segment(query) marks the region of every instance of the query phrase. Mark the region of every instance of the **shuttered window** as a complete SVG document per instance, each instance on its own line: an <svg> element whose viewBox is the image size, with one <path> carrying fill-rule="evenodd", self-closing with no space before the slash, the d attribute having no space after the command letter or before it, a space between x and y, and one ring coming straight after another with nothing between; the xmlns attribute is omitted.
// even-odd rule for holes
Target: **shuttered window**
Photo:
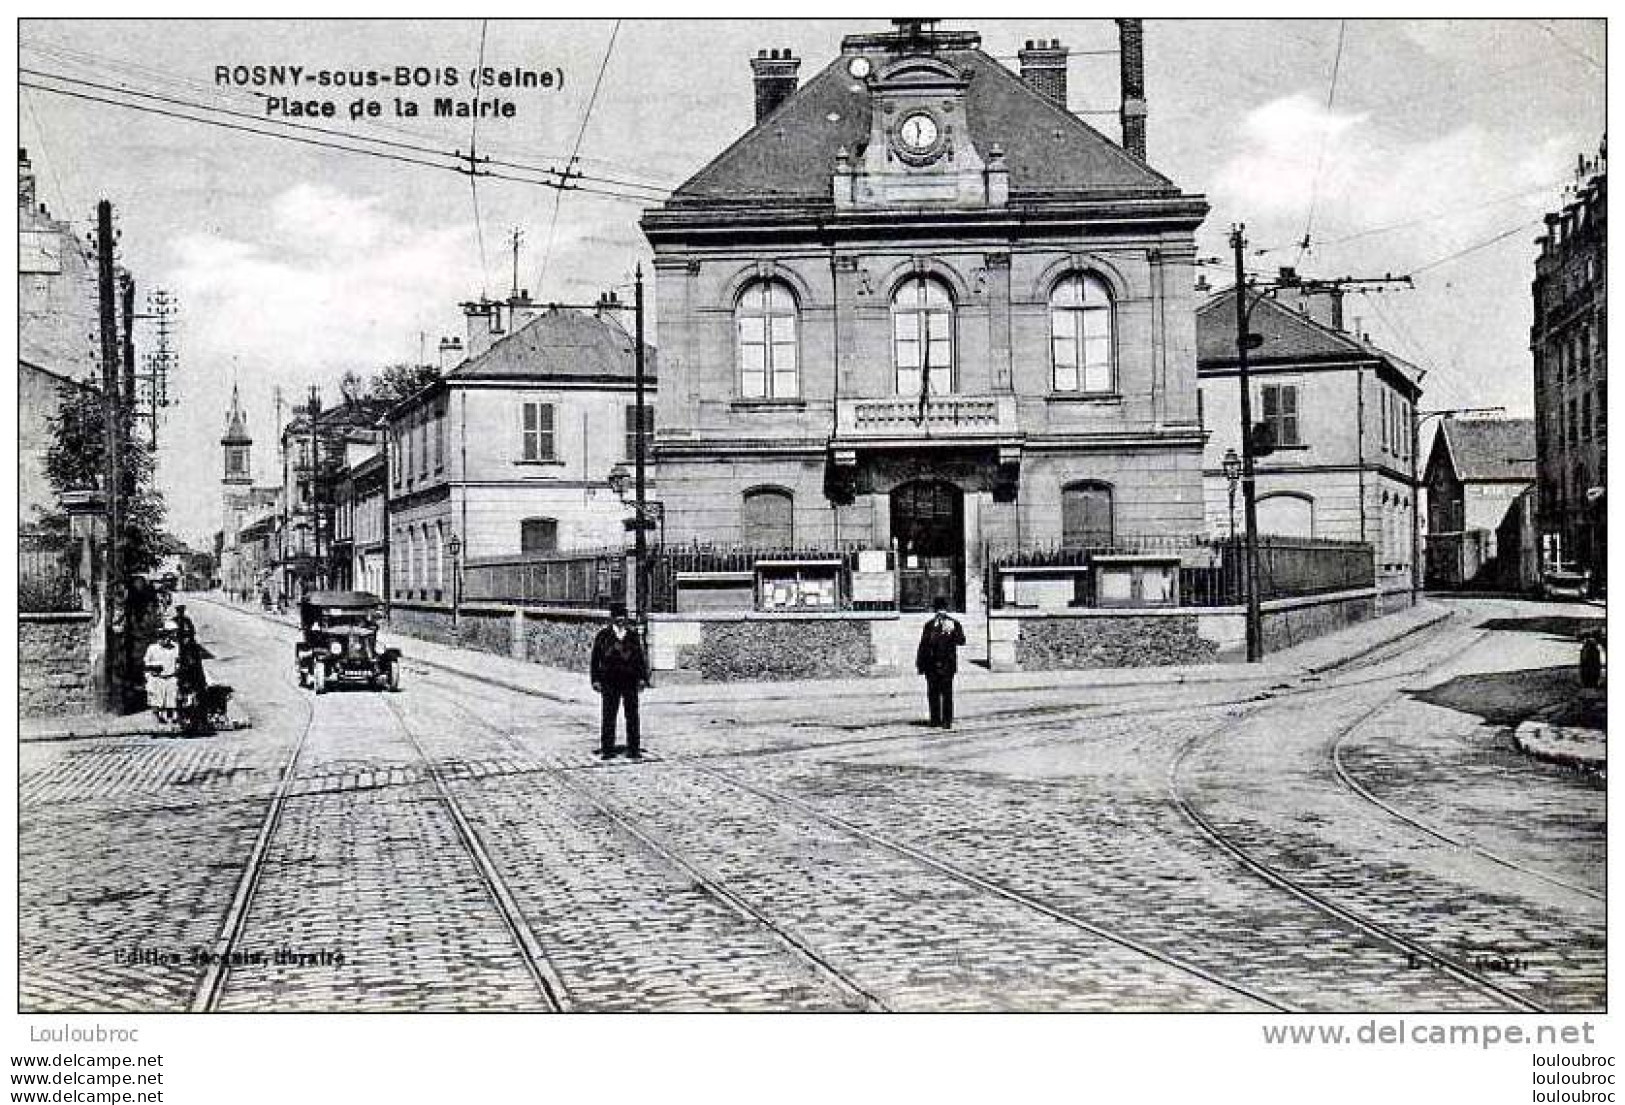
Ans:
<svg viewBox="0 0 1625 1105"><path fill-rule="evenodd" d="M1277 384L1264 384L1261 389L1262 420L1270 427L1274 442L1278 446L1296 446L1300 444L1299 429L1299 398L1297 385Z"/></svg>
<svg viewBox="0 0 1625 1105"><path fill-rule="evenodd" d="M1071 548L1101 548L1111 546L1113 541L1113 501L1111 488L1104 483L1085 482L1068 485L1062 492L1062 544Z"/></svg>
<svg viewBox="0 0 1625 1105"><path fill-rule="evenodd" d="M742 503L742 542L754 548L789 548L793 542L793 500L790 493L781 489L761 488L745 492Z"/></svg>

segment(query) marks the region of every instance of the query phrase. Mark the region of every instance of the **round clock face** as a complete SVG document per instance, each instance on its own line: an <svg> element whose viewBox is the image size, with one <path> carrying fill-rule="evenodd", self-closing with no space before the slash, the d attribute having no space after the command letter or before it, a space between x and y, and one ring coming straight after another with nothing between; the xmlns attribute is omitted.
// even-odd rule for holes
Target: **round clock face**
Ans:
<svg viewBox="0 0 1625 1105"><path fill-rule="evenodd" d="M911 152L922 153L927 151L936 143L939 133L937 124L931 116L922 112L917 112L904 118L898 128L898 138L903 147Z"/></svg>

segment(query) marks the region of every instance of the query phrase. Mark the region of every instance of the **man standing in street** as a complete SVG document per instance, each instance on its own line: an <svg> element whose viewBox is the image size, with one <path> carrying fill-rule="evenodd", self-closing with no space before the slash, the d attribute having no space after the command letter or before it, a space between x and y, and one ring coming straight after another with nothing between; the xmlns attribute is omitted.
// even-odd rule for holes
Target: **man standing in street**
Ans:
<svg viewBox="0 0 1625 1105"><path fill-rule="evenodd" d="M957 668L957 649L966 643L962 625L946 613L947 604L945 598L939 597L934 601L935 616L924 626L915 662L918 672L925 676L931 725L951 729L953 721L953 683Z"/></svg>
<svg viewBox="0 0 1625 1105"><path fill-rule="evenodd" d="M610 624L598 633L592 650L590 672L592 688L602 696L602 718L600 740L600 756L607 761L617 754L615 739L618 712L624 707L628 759L640 759L639 690L650 685L647 659L640 637L630 623L625 604L615 603L610 606Z"/></svg>

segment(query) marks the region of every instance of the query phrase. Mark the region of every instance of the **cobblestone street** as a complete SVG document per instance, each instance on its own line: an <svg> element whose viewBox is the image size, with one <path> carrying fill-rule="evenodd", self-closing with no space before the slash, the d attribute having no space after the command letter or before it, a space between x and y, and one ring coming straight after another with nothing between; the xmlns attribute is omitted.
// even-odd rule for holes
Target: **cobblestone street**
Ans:
<svg viewBox="0 0 1625 1105"><path fill-rule="evenodd" d="M253 727L200 738L137 735L24 742L20 750L21 1004L24 1010L908 1010L1459 1011L1600 1010L1605 1002L1605 790L1599 779L1521 756L1509 739L1531 672L1572 679L1574 644L1539 621L1553 606L1487 600L1452 604L1450 616L1319 675L1268 683L1238 668L1228 681L1172 687L1075 682L962 696L960 728L946 734L914 724L925 703L858 682L789 685L768 701L717 697L713 688L656 688L645 701L646 761L598 763L593 710L482 682L478 653L461 674L409 662L399 693L338 689L320 696L294 686L288 626L212 602L193 606L215 678L233 685Z"/></svg>

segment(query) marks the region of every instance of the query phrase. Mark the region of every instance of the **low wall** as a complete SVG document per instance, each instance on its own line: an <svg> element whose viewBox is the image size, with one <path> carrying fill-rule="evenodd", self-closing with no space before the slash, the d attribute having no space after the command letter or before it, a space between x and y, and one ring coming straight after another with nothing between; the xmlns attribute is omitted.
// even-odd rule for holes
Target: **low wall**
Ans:
<svg viewBox="0 0 1625 1105"><path fill-rule="evenodd" d="M594 635L608 620L602 611L549 608L522 608L491 604L463 606L457 619L448 605L398 602L391 606L390 629L394 632L442 644L495 654L567 670L587 672Z"/></svg>
<svg viewBox="0 0 1625 1105"><path fill-rule="evenodd" d="M88 613L20 613L19 618L18 651L19 711L22 716L47 716L84 714L97 710L92 636L95 631L95 619Z"/></svg>
<svg viewBox="0 0 1625 1105"><path fill-rule="evenodd" d="M1244 607L1133 610L1091 608L1060 611L994 610L989 621L989 662L994 671L1046 670L1198 664L1239 659L1245 654L1246 616ZM1379 594L1374 588L1265 602L1260 615L1266 652L1288 647L1378 616Z"/></svg>
<svg viewBox="0 0 1625 1105"><path fill-rule="evenodd" d="M657 642L665 634L683 642L671 650L661 649L655 663L668 658L674 668L697 672L703 681L714 682L864 677L872 673L876 661L871 617L804 616L711 618L696 621L651 623L651 635Z"/></svg>

